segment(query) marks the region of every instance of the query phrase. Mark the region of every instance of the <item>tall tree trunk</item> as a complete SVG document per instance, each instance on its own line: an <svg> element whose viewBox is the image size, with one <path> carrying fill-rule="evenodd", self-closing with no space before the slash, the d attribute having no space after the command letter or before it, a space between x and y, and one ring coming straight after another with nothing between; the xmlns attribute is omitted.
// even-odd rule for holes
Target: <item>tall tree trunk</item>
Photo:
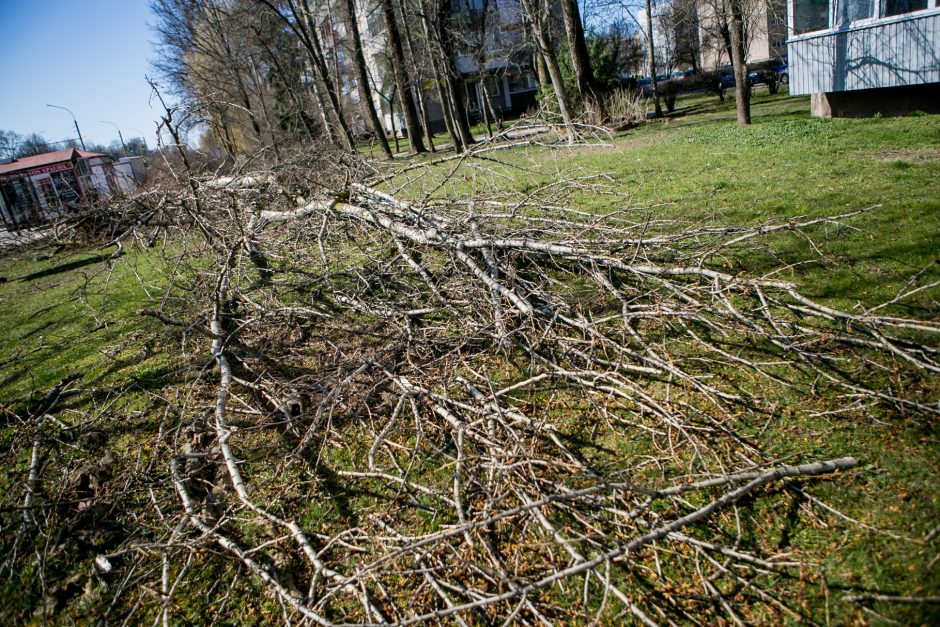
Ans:
<svg viewBox="0 0 940 627"><path fill-rule="evenodd" d="M750 125L751 121L750 108L750 89L748 83L746 66L743 11L740 0L730 0L731 19L730 30L732 49L732 60L736 84L735 88L737 119L739 125Z"/></svg>
<svg viewBox="0 0 940 627"><path fill-rule="evenodd" d="M227 60L227 64L232 72L241 104L248 116L255 137L259 144L263 144L261 127L256 118L248 91L244 84L242 71L245 67L241 59L233 50L223 23L230 18L230 14L222 14L219 6L207 7L206 16L211 29L215 32L217 38L222 47L222 52Z"/></svg>
<svg viewBox="0 0 940 627"><path fill-rule="evenodd" d="M275 133L275 126L267 105L265 95L264 85L257 69L257 65L253 58L249 57L248 60L249 69L251 70L250 75L256 91L258 94L258 99L267 128L270 139L275 155L279 157L279 151L278 144Z"/></svg>
<svg viewBox="0 0 940 627"><path fill-rule="evenodd" d="M723 46L724 44L724 51L727 55L728 60L731 65L733 57L731 34L730 35L731 25L730 27L731 18L727 15L728 11L726 9L725 14L722 18L724 22L720 30Z"/></svg>
<svg viewBox="0 0 940 627"><path fill-rule="evenodd" d="M491 111L489 104L489 93L485 86L485 79L482 75L477 83L477 90L478 102L483 121L486 128L487 138L492 139L493 135L491 126L492 120L490 115Z"/></svg>
<svg viewBox="0 0 940 627"><path fill-rule="evenodd" d="M602 98L598 95L596 82L592 69L579 10L577 0L560 0L562 8L569 51L577 82L579 95L585 109L594 124L602 124L607 116Z"/></svg>
<svg viewBox="0 0 940 627"><path fill-rule="evenodd" d="M285 24L300 40L318 77L323 85L325 97L314 81L316 91L324 117L327 118L327 108L340 130L340 135L348 150L355 151L355 142L342 114L335 88L325 61L313 17L308 0L288 0L286 5L290 12L290 17L282 12L280 5L273 0L258 0L282 20ZM330 125L327 121L326 125L329 133Z"/></svg>
<svg viewBox="0 0 940 627"><path fill-rule="evenodd" d="M569 104L564 90L563 79L544 22L548 14L540 4L536 4L537 0L521 0L522 7L528 19L532 36L539 54L542 56L552 84L561 116L565 125L570 125L572 121Z"/></svg>
<svg viewBox="0 0 940 627"><path fill-rule="evenodd" d="M306 109L296 91L294 85L294 75L287 71L281 62L276 53L260 35L256 32L259 43L263 49L269 65L269 78L275 74L279 76L281 85L298 112ZM313 141L315 138L313 131L308 122L308 118L303 114L299 118L309 141Z"/></svg>
<svg viewBox="0 0 940 627"><path fill-rule="evenodd" d="M652 11L652 0L645 0L647 52L652 93L654 100L656 117L662 117L662 111L659 94L657 76L654 41L653 36Z"/></svg>
<svg viewBox="0 0 940 627"><path fill-rule="evenodd" d="M535 61L536 76L540 86L546 88L551 84L551 80L548 74L542 55L536 51L533 55L534 63Z"/></svg>
<svg viewBox="0 0 940 627"><path fill-rule="evenodd" d="M467 112L467 98L464 81L460 78L456 66L456 57L450 24L452 9L452 0L437 0L437 35L441 50L440 60L443 67L447 70L444 74L444 78L447 84L455 119L455 125L459 133L461 141L465 148L475 143L470 127Z"/></svg>
<svg viewBox="0 0 940 627"><path fill-rule="evenodd" d="M540 50L552 83L555 92L559 110L566 125L570 125L572 122L569 105L559 65L547 37L543 37L543 41L540 46Z"/></svg>
<svg viewBox="0 0 940 627"><path fill-rule="evenodd" d="M226 119L224 108L214 103L210 105L209 110L216 115L209 115L209 126L219 143L230 158L234 158L237 152L235 142Z"/></svg>
<svg viewBox="0 0 940 627"><path fill-rule="evenodd" d="M451 96L448 92L444 76L446 69L442 69L440 61L436 52L429 25L431 14L426 4L422 0L422 24L428 57L431 62L435 85L443 115L445 125L452 144L456 152L462 152L463 146L455 122Z"/></svg>
<svg viewBox="0 0 940 627"><path fill-rule="evenodd" d="M311 81L312 92L317 110L327 138L331 144L340 148L341 145L336 133L334 126L330 121L327 112L327 107L325 103L325 99L322 93L323 89L319 84L317 78Z"/></svg>
<svg viewBox="0 0 940 627"><path fill-rule="evenodd" d="M422 136L422 132L414 102L411 93L406 70L403 48L400 35L391 0L379 0L386 29L387 44L391 52L390 60L397 90L408 130L408 136L413 152L418 153L426 152Z"/></svg>
<svg viewBox="0 0 940 627"><path fill-rule="evenodd" d="M396 155L400 152L400 148L396 123L396 118L394 110L395 94L393 91L388 100L392 136L394 140L394 151Z"/></svg>
<svg viewBox="0 0 940 627"><path fill-rule="evenodd" d="M341 135L350 151L355 151L355 142L348 125L345 120L337 95L336 87L331 79L326 63L316 26L313 20L313 13L309 4L309 0L302 0L303 6L302 15L307 27L307 46L325 89L329 106L340 129ZM289 0L292 7L294 0Z"/></svg>
<svg viewBox="0 0 940 627"><path fill-rule="evenodd" d="M326 8L326 14L329 21L330 41L327 48L323 48L326 52L331 52L332 70L332 82L337 88L341 90L342 82L339 59L339 55L337 51L337 44L335 35L334 26L337 23L334 17L332 3L328 1L323 3ZM342 107L342 101L340 101L340 107Z"/></svg>
<svg viewBox="0 0 940 627"><path fill-rule="evenodd" d="M365 111L366 116L385 155L391 158L392 154L384 129L377 112L371 93L368 71L364 55L362 43L357 21L354 0L345 0L345 19L347 29L352 38L353 50L353 63L355 67L361 106Z"/></svg>
<svg viewBox="0 0 940 627"><path fill-rule="evenodd" d="M263 144L262 131L261 127L254 112L250 98L247 90L239 77L237 82L239 94L242 100L242 105L249 117L254 135L259 144Z"/></svg>
<svg viewBox="0 0 940 627"><path fill-rule="evenodd" d="M463 146L455 122L453 113L451 107L450 96L447 92L447 87L438 74L435 78L435 84L442 110L443 119L452 144L456 152L463 151Z"/></svg>
<svg viewBox="0 0 940 627"><path fill-rule="evenodd" d="M455 119L461 138L463 144L467 147L477 142L471 131L467 109L468 96L466 90L466 84L460 77L453 75L449 75L448 80L452 99L454 103L456 115Z"/></svg>
<svg viewBox="0 0 940 627"><path fill-rule="evenodd" d="M428 148L431 153L435 152L433 134L427 109L425 96L421 82L422 78L417 65L408 18L405 9L404 0L398 0L397 5L404 29L404 50L412 78L411 84L414 98L416 102Z"/></svg>

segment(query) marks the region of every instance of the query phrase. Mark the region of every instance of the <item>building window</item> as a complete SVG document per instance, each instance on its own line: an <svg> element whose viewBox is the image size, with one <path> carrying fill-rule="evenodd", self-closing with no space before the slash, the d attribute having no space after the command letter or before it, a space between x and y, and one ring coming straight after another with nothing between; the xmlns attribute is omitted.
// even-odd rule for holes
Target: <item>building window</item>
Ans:
<svg viewBox="0 0 940 627"><path fill-rule="evenodd" d="M829 24L828 15L829 5L828 0L795 0L794 4L793 27L795 35L828 29Z"/></svg>
<svg viewBox="0 0 940 627"><path fill-rule="evenodd" d="M34 213L35 209L34 195L29 190L23 179L15 179L0 184L0 192L9 211L13 224L18 224L32 217Z"/></svg>
<svg viewBox="0 0 940 627"><path fill-rule="evenodd" d="M534 90L536 87L534 74L528 70L514 73L508 76L509 86L509 92L512 93Z"/></svg>
<svg viewBox="0 0 940 627"><path fill-rule="evenodd" d="M833 16L832 23L833 27L850 24L854 22L870 19L876 16L876 5L875 0L833 0Z"/></svg>
<svg viewBox="0 0 940 627"><path fill-rule="evenodd" d="M78 201L80 196L78 183L72 170L64 170L66 171L57 172L52 175L52 178L56 192L60 200L66 203L70 203Z"/></svg>
<svg viewBox="0 0 940 627"><path fill-rule="evenodd" d="M59 200L56 194L51 177L46 178L35 181L37 189L39 193L41 202L47 207L59 207Z"/></svg>
<svg viewBox="0 0 940 627"><path fill-rule="evenodd" d="M885 11L884 16L887 17L928 9L928 0L885 0Z"/></svg>
<svg viewBox="0 0 940 627"><path fill-rule="evenodd" d="M502 95L502 82L501 78L497 77L487 77L485 85L487 90L488 94L491 98Z"/></svg>

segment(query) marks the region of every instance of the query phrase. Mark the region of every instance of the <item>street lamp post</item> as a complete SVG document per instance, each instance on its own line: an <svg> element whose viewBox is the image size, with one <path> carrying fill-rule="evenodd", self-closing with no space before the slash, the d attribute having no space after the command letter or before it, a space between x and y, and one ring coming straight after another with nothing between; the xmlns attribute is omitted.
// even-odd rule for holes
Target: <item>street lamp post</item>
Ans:
<svg viewBox="0 0 940 627"><path fill-rule="evenodd" d="M103 120L99 122L114 126L116 129L125 154L125 158L129 156L126 143L124 141L119 127L115 123Z"/></svg>
<svg viewBox="0 0 940 627"><path fill-rule="evenodd" d="M82 147L82 150L86 150L84 142L79 129L79 126L73 112L68 108L56 105L48 104L46 106L65 110L70 113L73 119L74 124Z"/></svg>

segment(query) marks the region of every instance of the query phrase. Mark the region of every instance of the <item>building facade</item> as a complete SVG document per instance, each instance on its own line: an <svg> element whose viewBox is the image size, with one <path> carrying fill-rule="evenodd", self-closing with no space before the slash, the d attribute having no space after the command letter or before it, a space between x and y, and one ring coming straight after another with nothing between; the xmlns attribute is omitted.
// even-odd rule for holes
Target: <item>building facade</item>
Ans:
<svg viewBox="0 0 940 627"><path fill-rule="evenodd" d="M940 0L789 0L788 9L790 26L788 44L791 94L812 94L812 114L821 117L862 116L877 113L900 114L914 110L940 112Z"/></svg>
<svg viewBox="0 0 940 627"><path fill-rule="evenodd" d="M115 163L109 155L70 148L0 163L0 219L6 227L18 227L42 222L55 217L67 208L81 203L122 193L130 193L136 190L139 175L135 168L137 160L128 157Z"/></svg>
<svg viewBox="0 0 940 627"><path fill-rule="evenodd" d="M488 104L490 112L497 116L519 114L536 105L538 86L535 75L533 52L525 34L524 14L518 0L458 0L454 5L456 13L453 19L458 39L455 63L458 74L465 84L469 100L467 104L471 117L483 118L483 103Z"/></svg>
<svg viewBox="0 0 940 627"><path fill-rule="evenodd" d="M488 95L489 111L499 116L522 113L535 104L537 88L531 50L526 42L520 0L453 0L452 22L456 50L454 62L460 79L464 82L467 99L464 105L472 117L481 117L484 98ZM356 0L355 5L357 23L370 82L368 89L387 135L405 135L405 122L399 106L386 48L385 26L380 7L375 0ZM328 63L345 102L355 132L364 133L367 127L361 115L358 89L351 57L342 44L350 41L345 25L325 2L321 7L317 19ZM444 116L434 79L433 68L422 40L428 35L419 18L403 25L405 46L416 45L413 49L406 48L406 57L414 61L414 65L405 69L417 80L420 90L426 118L433 132L444 131Z"/></svg>
<svg viewBox="0 0 940 627"><path fill-rule="evenodd" d="M747 63L758 62L785 58L787 54L786 39L787 41L786 0L745 0L743 4L744 10L745 34L746 46L745 55ZM701 58L701 68L710 71L731 63L730 54L730 37L728 27L728 17L731 13L726 0L704 0L698 3L698 15Z"/></svg>

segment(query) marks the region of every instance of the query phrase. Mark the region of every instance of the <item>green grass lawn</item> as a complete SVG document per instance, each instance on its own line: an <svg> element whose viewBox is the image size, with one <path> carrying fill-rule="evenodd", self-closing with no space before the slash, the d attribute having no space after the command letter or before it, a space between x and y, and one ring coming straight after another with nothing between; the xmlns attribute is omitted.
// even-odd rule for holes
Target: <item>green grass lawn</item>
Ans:
<svg viewBox="0 0 940 627"><path fill-rule="evenodd" d="M795 218L821 217L873 208L839 226L820 226L807 229L818 250L794 233L782 233L709 262L732 273L783 278L796 283L804 294L848 311L860 311L891 299L904 290L940 280L940 116L827 120L810 118L808 97L771 96L759 90L754 97L752 127L737 126L733 100L694 95L679 100L675 114L601 141L609 146L591 147L528 148L489 155L503 162L486 161L444 182L450 165L408 172L387 185L413 197L465 195L479 199L496 198L504 191L527 192L565 177L607 175L606 193L572 191L572 199L577 207L602 214L621 209L641 219L669 221L666 230L702 225L755 225ZM789 526L787 512L763 511L750 518L761 543L787 545L821 563L825 576L800 585L826 589L826 596L813 593L816 616L830 615L839 624L872 618L840 600L845 590L862 588L920 596L940 593L938 550L921 541L940 520L940 423L901 416L858 415L857 420L810 417L804 397L787 396L767 400L787 416L762 433L765 447L782 458L821 459L855 454L866 466L851 482L822 482L813 493L824 500L844 504L844 514L915 541L895 540L883 534L848 528L835 534L803 525ZM940 313L940 290L933 287L892 308L899 315L936 319ZM917 608L880 605L878 609L906 624L940 619L929 606ZM938 380L929 378L923 384L936 389ZM740 425L745 433L758 426Z"/></svg>
<svg viewBox="0 0 940 627"><path fill-rule="evenodd" d="M940 280L940 116L821 121L808 117L809 100L757 91L753 103L754 124L747 129L736 126L733 100L697 95L680 98L675 114L612 137L599 137L597 146L532 147L493 154L495 161L474 162L446 181L451 165L414 170L385 185L412 197L461 195L482 200L553 184L565 177L597 177L603 188L570 189L567 200L591 212L623 211L655 229L670 230L699 225L753 225L800 216L810 218L874 208L840 226L817 226L807 230L818 250L794 233L782 233L707 261L729 272L784 277L824 303L856 311L890 299L906 288ZM783 394L766 400L780 418L766 425L738 424L742 432L760 434L765 453L782 459L808 461L854 455L863 467L848 478L813 483L811 493L863 523L907 539L898 539L826 516L810 521L799 513L808 504L794 493L785 500L760 500L741 514L746 543L769 552L790 552L820 567L803 577L765 582L787 599L802 599L819 623L848 624L871 619L841 597L848 592L875 590L922 597L940 593L938 546L921 540L940 520L940 423L889 412L851 417L811 416L815 399ZM152 402L176 383L178 369L208 356L203 337L180 353L180 334L134 312L157 303L167 286L165 262L153 251L131 248L124 257L110 260L111 249L59 253L25 252L0 256L0 405L5 411L0 446L15 453L5 462L2 488L19 492L28 467L30 436L18 432L18 419L43 393L67 377L77 376L76 387L111 391L133 388L106 416L119 435L110 445L126 458L128 470L142 466L140 449L153 447L161 422ZM903 315L934 319L940 315L940 290L925 290L891 309ZM875 607L897 621L926 624L940 620L930 607ZM22 599L25 612L37 594L19 588L26 576L9 578L0 587L0 596ZM629 442L608 442L613 452L630 454ZM124 525L136 524L128 511L113 514ZM310 506L309 525L327 515ZM105 391L93 401L104 409L110 398ZM199 599L194 599L191 619L199 620ZM937 389L937 379L924 378L923 386ZM196 586L212 587L210 573ZM92 409L63 405L74 414ZM343 449L329 453L338 457L354 453Z"/></svg>
<svg viewBox="0 0 940 627"><path fill-rule="evenodd" d="M581 208L598 212L629 210L638 216L677 222L668 226L671 230L686 225L753 225L795 217L819 217L879 207L848 222L849 229L819 228L812 232L824 245L825 258L815 256L802 239L792 235L773 238L771 248L756 256L749 250L746 259L721 259L733 269L757 273L795 264L808 264L784 274L799 282L811 295L832 299L841 306L853 306L857 300L872 302L892 298L914 273L924 270L936 277L935 263L940 245L940 118L934 116L874 119L813 119L808 116L809 98L772 95L758 89L753 100L753 125L747 128L736 126L733 100L697 95L678 100L676 114L604 140L610 147L532 148L495 154L505 165L488 162L443 184L435 194L446 197L458 193L484 199L506 190L525 192L568 176L606 174L614 196L574 192L573 201ZM431 171L415 170L388 185L417 197L437 188L450 168L447 164Z"/></svg>
<svg viewBox="0 0 940 627"><path fill-rule="evenodd" d="M54 255L39 253L3 258L0 262L0 274L5 280L0 286L0 326L3 330L3 340L0 344L0 400L4 405L38 391L47 390L68 377L78 375L83 384L96 387L125 383L130 375L141 376L160 367L160 354L152 337L159 324L136 315L136 310L162 294L165 282L153 257L136 253L115 259L111 258L112 248Z"/></svg>

